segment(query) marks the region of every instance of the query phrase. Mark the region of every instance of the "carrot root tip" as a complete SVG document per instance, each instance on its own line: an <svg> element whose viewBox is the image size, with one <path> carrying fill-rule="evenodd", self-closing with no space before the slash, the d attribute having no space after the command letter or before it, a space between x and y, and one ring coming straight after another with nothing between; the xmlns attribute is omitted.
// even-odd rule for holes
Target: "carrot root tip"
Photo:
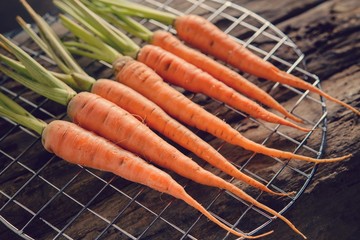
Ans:
<svg viewBox="0 0 360 240"><path fill-rule="evenodd" d="M274 231L275 230L271 230L269 231L259 235L253 236L243 236L243 238L248 239L256 239L264 237L269 235L273 233Z"/></svg>
<svg viewBox="0 0 360 240"><path fill-rule="evenodd" d="M283 197L288 197L293 196L298 192L295 191L291 191L293 192L284 192L286 193L275 192L276 195Z"/></svg>
<svg viewBox="0 0 360 240"><path fill-rule="evenodd" d="M263 234L256 236L259 237L264 237L269 235L273 233L274 231L275 230L271 230Z"/></svg>
<svg viewBox="0 0 360 240"><path fill-rule="evenodd" d="M308 132L312 131L312 129L304 127L298 127L300 131L301 130L308 133Z"/></svg>
<svg viewBox="0 0 360 240"><path fill-rule="evenodd" d="M349 154L341 157L326 159L319 160L322 161L325 163L328 162L337 162L341 161L346 160L352 157L352 154Z"/></svg>

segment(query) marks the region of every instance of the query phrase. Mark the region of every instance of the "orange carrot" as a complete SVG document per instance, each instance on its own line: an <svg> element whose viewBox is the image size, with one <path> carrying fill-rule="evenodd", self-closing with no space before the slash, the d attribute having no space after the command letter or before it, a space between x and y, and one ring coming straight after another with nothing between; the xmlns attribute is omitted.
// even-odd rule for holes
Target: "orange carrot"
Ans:
<svg viewBox="0 0 360 240"><path fill-rule="evenodd" d="M182 200L199 211L212 221L225 230L239 237L253 239L265 236L271 233L272 231L256 236L247 236L232 229L221 222L213 216L202 206L186 192L184 188L180 185L166 173L131 153L122 149L114 144L103 138L98 136L91 132L86 131L75 124L58 120L54 120L44 130L42 136L42 141L45 149L54 154L71 163L78 164L83 166L105 171L111 172L123 178L133 182L142 184L158 191L165 193Z"/></svg>
<svg viewBox="0 0 360 240"><path fill-rule="evenodd" d="M105 8L106 5L111 7L106 11L119 15L123 15L136 16L142 18L154 19L167 25L171 25L176 29L178 37L190 45L197 48L204 53L211 55L243 71L265 79L289 85L298 88L311 91L324 97L349 109L359 115L360 111L348 104L331 96L305 81L295 76L280 70L269 62L265 61L240 44L235 41L230 35L226 34L208 20L200 16L194 15L184 15L180 16L167 12L157 10L131 1L123 0L97 0L102 3L101 8Z"/></svg>
<svg viewBox="0 0 360 240"><path fill-rule="evenodd" d="M225 84L217 80L207 73L173 54L153 45L147 45L141 48L130 39L99 16L89 9L79 1L67 1L62 5L66 5L65 9L74 8L69 13L87 26L89 24L84 21L93 22L94 32L99 33L106 42L121 53L135 58L139 61L144 63L155 71L165 80L190 91L204 94L225 103L240 111L244 112L253 117L261 119L270 122L289 126L307 132L311 130L297 125L266 110L258 104L247 98ZM82 14L74 13L75 7L80 12Z"/></svg>
<svg viewBox="0 0 360 240"><path fill-rule="evenodd" d="M302 120L290 113L270 95L266 92L251 82L246 79L236 72L203 54L200 52L183 44L180 40L170 33L162 30L158 30L153 33L150 40L151 44L158 46L168 51L190 63L203 70L232 88L245 95L276 110L285 116L297 122L302 122Z"/></svg>
<svg viewBox="0 0 360 240"><path fill-rule="evenodd" d="M55 120L48 124L36 118L18 104L5 95L0 92L0 116L5 117L41 135L42 143L46 150L55 154L68 162L113 173L128 180L145 185L155 190L169 194L184 201L202 213L212 221L224 229L240 237L255 239L271 233L270 232L256 236L246 236L230 228L215 218L195 200L185 192L183 188L166 173L153 166L131 153L126 151L107 140L72 123L60 120Z"/></svg>
<svg viewBox="0 0 360 240"><path fill-rule="evenodd" d="M112 8L105 10L103 5L102 7L98 9L98 13L107 18L116 26L123 28L132 34L153 45L160 47L169 52L181 58L208 73L217 80L219 80L232 88L245 95L276 110L285 116L297 122L302 122L302 120L290 113L280 104L266 92L254 84L242 77L241 75L198 51L188 47L172 34L166 31L160 30L153 32L150 31L141 24L120 12L116 14L111 15L110 12L117 12L118 8Z"/></svg>
<svg viewBox="0 0 360 240"><path fill-rule="evenodd" d="M219 80L237 91L274 109L291 119L298 122L302 122L302 120L290 113L285 108L266 92L234 71L202 53L185 45L177 38L172 34L166 31L159 30L152 32L147 29L139 23L128 17L123 15L118 15L117 17L113 17L110 19L115 26L123 27L134 35L151 44L162 48L167 51L181 58L208 73L217 80ZM106 17L110 17L108 11L99 11L99 13Z"/></svg>
<svg viewBox="0 0 360 240"><path fill-rule="evenodd" d="M351 110L355 113L359 115L360 111L350 105L331 96L307 82L295 76L280 70L269 62L265 61L238 43L210 22L202 17L194 15L187 15L177 17L174 23L174 27L176 28L177 34L181 39L205 53L212 55L221 60L245 72L265 79L285 84L298 88L311 91L339 104Z"/></svg>
<svg viewBox="0 0 360 240"><path fill-rule="evenodd" d="M172 118L158 106L134 90L118 82L105 79L100 79L95 82L92 87L91 92L100 96L114 103L135 116L139 117L146 124L152 129L156 130L183 147L189 150L215 167L232 176L252 186L269 193L282 196L289 195L288 193L278 193L273 191L263 184L248 176L240 171L230 163L218 152L212 147L187 128Z"/></svg>
<svg viewBox="0 0 360 240"><path fill-rule="evenodd" d="M47 38L36 37L39 36L29 28L25 21L18 17L18 21L23 28L44 51L50 58L56 62L60 69L64 72L72 75L76 84L76 88L82 91L89 91L102 97L112 102L121 107L130 113L140 118L151 128L156 130L175 142L194 153L201 158L232 176L264 191L282 196L289 194L283 193L276 193L264 185L241 172L231 164L220 154L208 144L188 129L165 113L162 109L152 102L135 91L120 83L108 80L102 80L96 81L85 73L68 52L51 28L31 7L25 0L22 0L22 2L37 24L43 36L47 34ZM105 53L105 48L101 50Z"/></svg>
<svg viewBox="0 0 360 240"><path fill-rule="evenodd" d="M311 130L301 127L266 110L256 103L245 97L223 83L215 79L210 75L191 64L169 52L166 51L159 47L151 45L147 45L142 47L137 56L137 60L148 66L161 76L165 80L175 85L180 86L187 90L194 92L201 93L214 98L250 115L251 117L262 119L266 121L292 127L307 132Z"/></svg>
<svg viewBox="0 0 360 240"><path fill-rule="evenodd" d="M229 143L240 146L248 150L274 157L290 159L292 158L317 163L324 163L340 161L350 157L351 154L339 158L321 159L317 159L292 153L266 147L247 139L225 122L208 112L176 90L171 87L166 83L147 66L128 57L119 58L114 64L114 68L117 73L116 80L128 86L137 91L158 105L171 116L189 125L211 134Z"/></svg>
<svg viewBox="0 0 360 240"><path fill-rule="evenodd" d="M60 17L65 27L85 42L83 43L72 42L69 46L71 52L107 61L113 64L114 71L117 71L117 80L134 89L158 105L174 118L199 129L208 132L213 135L230 143L244 147L246 149L267 155L284 158L293 158L318 163L340 161L350 157L352 155L348 155L339 158L325 159L321 160L269 148L246 139L238 132L222 121L197 105L164 82L161 78L148 67L142 63L131 60L136 54L139 50L137 46L132 46L127 53L133 57L124 57L118 53L113 48L97 38L90 32L61 14ZM89 17L88 21L94 22L101 30L119 41L133 42L125 36L118 38L124 33L111 31L116 31L108 23L85 7L79 2L75 2L76 6L69 2L62 6L59 1L55 1L56 5L66 12L73 13L69 8L81 8L84 15ZM99 43L104 52L106 49L107 57L100 56L98 52L94 50ZM79 16L82 23L86 25L83 18ZM123 47L130 47L127 42Z"/></svg>
<svg viewBox="0 0 360 240"><path fill-rule="evenodd" d="M227 190L232 193L257 207L266 211L281 219L297 233L306 238L290 221L280 214L256 200L237 187L205 170L196 163L184 155L171 145L167 143L129 113L118 107L113 103L91 93L83 92L74 97L69 103L68 108L68 114L74 123L78 124L86 129L90 130L103 137L134 153L138 154L153 163L167 169L171 170L184 177L204 185L216 187Z"/></svg>
<svg viewBox="0 0 360 240"><path fill-rule="evenodd" d="M25 84L30 88L40 94L49 94L49 98L53 97L63 104L67 106L67 113L72 120L81 127L97 134L134 153L142 156L148 160L162 167L173 171L184 177L204 185L221 188L230 191L239 197L255 201L253 204L267 211L272 211L280 218L287 222L293 229L301 234L288 220L275 211L268 208L251 197L241 190L230 183L205 170L157 135L146 126L139 121L131 114L109 101L97 95L87 92L75 93L66 85L61 85L59 81L21 49L2 36L1 34L0 38L7 47L11 48L14 55L20 58L24 65L28 67L24 75L8 69L0 65L0 71L16 80ZM28 74L41 75L48 76L52 86L42 85ZM74 142L76 149L83 149L82 151L87 152L94 148L87 147L81 142ZM95 156L92 151L88 160L93 161ZM70 149L64 148L65 153ZM98 145L97 149L103 146ZM53 86L56 82L58 86Z"/></svg>

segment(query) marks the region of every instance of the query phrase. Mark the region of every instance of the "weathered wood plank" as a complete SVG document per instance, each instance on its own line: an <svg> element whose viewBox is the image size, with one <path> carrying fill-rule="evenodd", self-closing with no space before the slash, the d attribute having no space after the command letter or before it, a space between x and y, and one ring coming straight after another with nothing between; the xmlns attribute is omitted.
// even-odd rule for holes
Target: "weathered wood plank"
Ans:
<svg viewBox="0 0 360 240"><path fill-rule="evenodd" d="M334 1L290 1L276 1L283 2L287 11L297 14L286 15L283 8L276 4L271 4L259 6L257 2L245 4L251 9L274 22L296 43L306 56L308 70L320 77L322 87L326 92L355 106L360 107L360 70L359 66L360 42L360 5L359 1L354 0ZM353 153L353 159L342 163L320 166L311 184L307 190L291 210L286 215L311 239L356 239L360 230L358 223L360 210L359 204L360 200L360 183L358 175L360 168L359 160L360 156L360 134L359 119L350 112L327 100L328 112L328 129L326 155ZM264 239L276 239L283 240L299 238L288 231L288 227L278 221L270 228L275 229L275 234ZM298 6L303 4L311 7ZM306 11L295 10L300 8ZM271 15L279 16L278 18Z"/></svg>

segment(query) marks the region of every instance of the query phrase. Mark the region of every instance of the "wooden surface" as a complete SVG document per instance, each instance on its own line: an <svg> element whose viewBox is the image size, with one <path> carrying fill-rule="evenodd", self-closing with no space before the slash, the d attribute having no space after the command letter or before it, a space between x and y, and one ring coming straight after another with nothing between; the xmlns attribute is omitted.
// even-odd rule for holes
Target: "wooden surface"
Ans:
<svg viewBox="0 0 360 240"><path fill-rule="evenodd" d="M239 4L252 10L272 22L291 38L306 56L308 70L320 77L323 90L336 97L359 108L360 104L360 69L359 65L360 47L360 2L355 0L335 1L290 1L283 0L270 3L267 1L239 1ZM286 214L310 239L325 240L339 239L354 240L358 238L360 231L360 204L360 179L358 174L360 169L360 136L359 119L350 112L327 100L328 112L328 127L327 146L325 152L325 156L350 153L354 155L351 160L340 163L320 166L311 184L292 209ZM297 239L282 223L278 222L273 227L276 233L264 239L276 239L280 240Z"/></svg>
<svg viewBox="0 0 360 240"><path fill-rule="evenodd" d="M251 1L239 0L234 2L253 11L273 23L292 39L305 55L308 71L319 76L323 90L336 97L358 108L360 107L360 69L359 65L360 49L360 2L355 0L342 0L320 1L310 0L298 1L286 0L269 2L265 0ZM360 185L358 173L360 169L360 142L358 118L352 113L336 104L326 101L328 112L328 120L327 145L325 150L324 157L338 156L351 153L355 156L349 160L344 162L326 165L320 165L310 185L290 210L285 214L309 239L324 240L340 239L345 240L355 240L360 232L360 205ZM69 230L80 239L90 239L98 234L103 225L91 222L90 216L85 215ZM55 160L55 163L50 165L48 177L60 182L65 182L72 173L79 170ZM110 220L115 214L110 211L117 208L120 202L112 192L108 191L92 204L95 209L107 210ZM139 208L133 207L129 211L121 224L134 231L141 230L143 226L138 222L142 219L147 224L143 211ZM276 232L265 239L276 240L301 239L280 221L276 221L268 227ZM174 222L180 226L187 226L187 221L194 219L185 215L189 210L184 204L176 202L171 206L180 211L176 213L166 212L164 216L175 217ZM83 181L76 182L69 191L80 189L88 184L94 184L95 188L76 192L76 197L82 201L98 190L96 182L84 176ZM150 233L143 239L174 239L178 237L160 226L158 230ZM148 206L153 206L160 199L165 203L170 199L166 196L144 194L139 200ZM206 204L206 198L201 196L215 193L190 183L187 189L191 194L195 194ZM1 183L8 187L11 183L14 190L26 180L27 176L15 179L2 175ZM130 195L136 194L139 189L124 181L117 180L114 184L122 189ZM204 229L195 228L204 236L210 235L201 239L216 239L218 228L211 227ZM258 131L252 130L253 126L244 124L243 129L246 135L252 137L256 140L261 138ZM17 239L6 227L0 226L0 239ZM62 216L47 214L47 218L57 218L56 224L66 220L66 216L76 213L76 207ZM38 199L31 200L31 195L36 188L46 191L46 187L34 184L34 189L30 189L24 193L35 207ZM34 234L40 239L48 239L52 237L34 225ZM279 99L286 105L292 102L293 95L279 93ZM220 205L215 206L225 213L229 211L240 211L236 206ZM2 149L12 147L11 141L15 142L23 136L14 134L12 140L7 140L7 146L0 145ZM108 239L126 239L126 237L110 233ZM54 213L57 206L62 206L64 199L60 199L54 203ZM288 147L274 141L273 145L283 149ZM42 153L40 157L34 153L34 158L48 158L48 154ZM53 169L60 169L67 172L66 176ZM111 179L111 175L103 174L104 179ZM217 145L216 140L209 138L210 143ZM206 221L202 221L200 227L207 227ZM320 139L320 133L315 133L315 139ZM304 115L308 114L306 109L300 109ZM247 37L240 30L239 37ZM225 148L224 153L235 154ZM37 143L35 148L40 151L41 146ZM221 26L223 22L219 19L217 23ZM42 102L35 95L35 101ZM101 204L106 200L109 206ZM218 105L206 106L211 109ZM176 178L182 183L186 183L182 179ZM179 216L179 212L184 212L184 216ZM21 139L26 142L33 139ZM21 170L15 169L20 172L16 175L21 175ZM232 116L227 116L230 122ZM296 183L296 178L290 181ZM227 203L228 198L222 201ZM249 156L245 151L244 156ZM64 110L60 108L58 112Z"/></svg>

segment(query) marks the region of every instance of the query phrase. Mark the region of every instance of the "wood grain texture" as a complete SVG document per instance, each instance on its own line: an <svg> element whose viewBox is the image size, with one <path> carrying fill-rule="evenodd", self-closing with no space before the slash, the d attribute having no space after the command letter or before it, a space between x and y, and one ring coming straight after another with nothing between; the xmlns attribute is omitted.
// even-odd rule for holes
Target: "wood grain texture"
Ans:
<svg viewBox="0 0 360 240"><path fill-rule="evenodd" d="M360 69L359 65L360 43L360 2L355 0L336 1L285 1L273 1L270 5L268 1L236 1L241 5L250 9L272 22L291 38L306 56L308 70L320 77L323 90L338 98L358 107L360 106ZM360 179L358 173L360 169L360 134L359 119L350 112L326 100L328 111L328 124L327 145L324 156L349 153L354 154L353 158L348 161L336 164L319 166L312 183L294 206L285 216L289 217L309 238L318 240L333 239L356 240L360 231L359 221L360 205ZM297 239L281 222L277 221L271 228L275 229L275 233L263 239L276 239L280 240Z"/></svg>

